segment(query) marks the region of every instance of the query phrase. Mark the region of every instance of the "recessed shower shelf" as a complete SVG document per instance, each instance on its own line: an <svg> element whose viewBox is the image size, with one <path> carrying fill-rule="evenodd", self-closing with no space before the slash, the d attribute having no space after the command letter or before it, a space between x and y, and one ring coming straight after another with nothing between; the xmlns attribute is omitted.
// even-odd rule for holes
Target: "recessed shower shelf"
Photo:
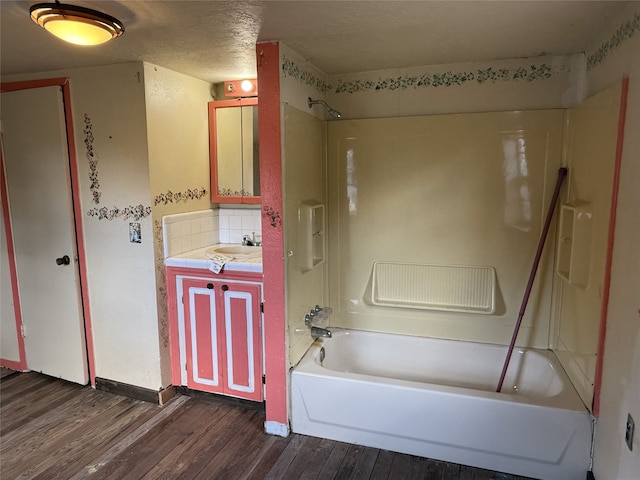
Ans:
<svg viewBox="0 0 640 480"><path fill-rule="evenodd" d="M307 201L300 204L299 211L299 229L300 269L304 272L310 270L324 262L325 256L325 222L324 205L315 201Z"/></svg>
<svg viewBox="0 0 640 480"><path fill-rule="evenodd" d="M566 204L561 206L557 264L557 274L570 284L585 288L588 284L590 264L592 222L593 218L591 206L588 202L576 201L571 204Z"/></svg>

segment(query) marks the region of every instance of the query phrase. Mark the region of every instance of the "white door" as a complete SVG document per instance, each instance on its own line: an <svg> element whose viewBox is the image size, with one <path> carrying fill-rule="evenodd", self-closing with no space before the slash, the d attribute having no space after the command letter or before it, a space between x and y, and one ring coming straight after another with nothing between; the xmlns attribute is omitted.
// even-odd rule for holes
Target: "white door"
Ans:
<svg viewBox="0 0 640 480"><path fill-rule="evenodd" d="M2 93L0 105L6 178L15 249L17 275L24 330L27 366L31 370L83 384L88 382L86 342L81 304L79 271L76 256L76 237L70 183L69 162L61 87L46 87L33 89ZM3 283L2 288L11 288Z"/></svg>

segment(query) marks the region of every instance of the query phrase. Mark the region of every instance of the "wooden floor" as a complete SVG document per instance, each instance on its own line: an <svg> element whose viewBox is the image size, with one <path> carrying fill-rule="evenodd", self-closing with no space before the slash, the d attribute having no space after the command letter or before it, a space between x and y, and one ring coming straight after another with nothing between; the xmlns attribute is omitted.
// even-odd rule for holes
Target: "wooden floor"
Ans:
<svg viewBox="0 0 640 480"><path fill-rule="evenodd" d="M0 384L0 476L1 480L24 479L219 479L223 480L240 479L411 479L520 480L524 478L376 449L294 434L286 438L266 435L263 431L264 412L247 406L230 404L209 398L178 396L162 407L93 389L34 373L10 373L3 369Z"/></svg>

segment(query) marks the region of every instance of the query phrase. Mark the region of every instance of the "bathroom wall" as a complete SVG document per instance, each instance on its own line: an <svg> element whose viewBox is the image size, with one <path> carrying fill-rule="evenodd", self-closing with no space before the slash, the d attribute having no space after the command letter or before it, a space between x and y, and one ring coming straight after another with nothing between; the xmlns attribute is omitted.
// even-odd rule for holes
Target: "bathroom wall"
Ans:
<svg viewBox="0 0 640 480"><path fill-rule="evenodd" d="M326 305L328 301L326 285L326 262L320 262L311 268L307 267L305 248L308 239L302 229L301 217L305 205L326 205L326 156L325 151L326 133L324 120L326 112L321 106L308 107L306 98L323 99L325 94L326 76L310 65L284 45L280 44L281 70L281 98L284 123L284 150L283 157L285 252L285 267L287 326L289 350L289 365L296 365L312 341L308 328L304 322L304 317L314 305ZM304 70L299 69L297 65L305 65Z"/></svg>
<svg viewBox="0 0 640 480"><path fill-rule="evenodd" d="M207 246L219 243L241 243L243 235L255 235L257 239L261 234L261 224L260 211L255 209L233 209L229 208L219 209L213 209L193 211L163 216L162 220L163 226L163 258L177 255Z"/></svg>
<svg viewBox="0 0 640 480"><path fill-rule="evenodd" d="M598 400L599 412L595 438L593 468L595 478L624 480L637 477L640 466L640 437L638 429L640 413L640 322L638 317L640 293L640 250L637 245L640 234L640 147L640 91L640 11L636 2L632 2L620 16L612 21L608 30L597 35L587 52L588 64L587 76L590 96L620 82L623 76L629 77L624 143L621 152L620 178L614 236L615 240L612 257L611 280L604 345L601 392ZM625 430L628 413L635 419L636 428L632 451L624 444Z"/></svg>
<svg viewBox="0 0 640 480"><path fill-rule="evenodd" d="M581 54L563 56L544 56L525 58L410 67L330 76L328 81L327 98L331 106L342 112L344 119L372 118L436 114L542 109L573 106L586 94L584 81L585 57Z"/></svg>
<svg viewBox="0 0 640 480"><path fill-rule="evenodd" d="M152 202L153 236L147 239L154 243L154 252L158 322L159 326L160 359L163 385L170 384L170 363L168 325L168 316L162 230L161 222L164 215L207 209L211 207L209 181L209 139L207 103L212 100L210 84L152 64L144 63L145 106L149 163L149 173ZM196 234L195 227L189 230L191 235ZM205 224L203 233L210 232Z"/></svg>
<svg viewBox="0 0 640 480"><path fill-rule="evenodd" d="M570 208L564 209L560 224L558 260L558 269L567 272L563 278L556 276L557 291L556 302L558 306L552 344L554 350L586 405L591 406L594 392L595 374L603 294L605 287L606 256L618 128L618 120L621 89L619 82L591 97L568 111L567 129L564 146L566 153L568 172L567 186L561 204Z"/></svg>
<svg viewBox="0 0 640 480"><path fill-rule="evenodd" d="M330 122L328 131L330 262L330 302L334 309L332 326L497 343L509 343L561 162L563 111L559 110L438 115ZM373 305L372 276L374 262L413 264L495 267L497 277L496 310L494 314L464 313ZM551 285L554 236L551 232L521 329L519 344L547 347L551 307Z"/></svg>
<svg viewBox="0 0 640 480"><path fill-rule="evenodd" d="M323 306L327 304L327 299L324 293L326 279L324 262L309 266L309 256L313 253L307 248L314 239L309 236L304 224L305 206L326 205L325 187L326 183L326 167L324 151L325 133L323 121L306 112L301 111L289 105L284 105L285 138L284 144L285 220L285 246L287 253L286 270L288 334L290 348L289 361L292 365L297 363L311 343L310 330L304 323L304 318L311 308L317 304Z"/></svg>
<svg viewBox="0 0 640 480"><path fill-rule="evenodd" d="M412 119L380 120L370 123L349 121L354 118L407 117L426 114L554 108L575 104L584 93L584 55L505 60L405 68L326 77L287 48L281 55L283 92L307 88L313 98L324 98L347 119L329 122L329 236L330 305L335 308L331 323L338 326L504 342L508 341L518 313L515 303L521 300L541 228L541 218L545 213L560 162L562 111L549 112L551 124L539 123L526 138L528 153L538 148L539 158L530 162L534 200L528 235L512 226L519 234L509 237L509 228L494 219L493 230L477 219L465 232L462 220L470 207L500 210L504 223L515 222L498 202L504 202L505 197L491 197L490 188L505 190L506 144L517 142L520 116L513 112L514 124L505 119L501 126L508 134L492 132L494 157L476 162L471 142L461 156L446 157L447 148L436 149L438 156L417 154L423 149L431 153L432 139L454 132L455 118L450 118L444 131L429 137L432 126L417 126ZM475 315L472 321L460 314L407 311L367 305L365 299L373 261L403 257L406 262L441 262L477 264L487 260L482 253L484 242L496 251L505 245L517 245L518 261L497 260L509 268L498 273L499 293L498 313L490 317ZM529 306L520 342L546 347L548 342L550 311L550 282L545 282L538 303ZM347 214L346 184L351 173L346 163L347 142L367 151L356 160L358 172L358 192L369 192L368 200L359 199L358 214ZM419 246L432 245L439 237L458 247L458 251L442 249L435 253ZM435 208L429 193L429 185L448 185ZM420 177L430 160L444 166L439 176ZM474 199L467 188L473 176L482 178L486 188L475 186L470 190L482 196ZM552 258L548 255L538 276L551 279ZM466 234L482 236L468 250L463 244ZM435 224L452 228L441 237L432 229ZM546 252L553 252L554 232ZM492 210L482 210L483 217L491 217ZM451 240L451 231L464 234ZM459 173L464 173L467 180L458 181ZM464 146L454 139L448 145ZM509 188L518 195L514 182ZM382 138L391 141L385 148ZM492 174L483 169L490 164ZM386 321L378 312L385 311Z"/></svg>
<svg viewBox="0 0 640 480"><path fill-rule="evenodd" d="M78 165L80 199L84 217L84 235L88 277L86 281L89 293L96 376L157 391L170 383L166 346L161 344L161 327L158 316L156 273L158 252L153 247L161 233L160 225L152 222L152 210L160 205L186 210L191 209L194 202L206 197L204 208L209 208L208 195L203 195L201 188L208 190L208 185L174 184L172 178L178 180L179 175L151 179L150 154L157 162L187 170L185 162L177 162L176 158L198 158L198 149L206 152L208 142L205 129L191 130L193 115L198 115L197 110L181 111L179 105L189 109L190 95L183 91L191 81L182 76L138 62L100 67L39 73L31 75L3 77L1 81L15 81L39 78L69 77ZM162 142L160 149L166 149L167 157L148 144L164 134L162 122L173 129ZM140 242L130 242L130 224L140 224ZM200 156L200 170L207 179L208 156ZM205 114L208 88L204 82L200 82ZM171 103L183 113L178 115L164 108ZM151 74L149 90L145 88L145 71ZM167 92L160 86L163 81L168 81ZM195 140L193 135L200 135L202 142ZM147 114L147 96L150 110Z"/></svg>

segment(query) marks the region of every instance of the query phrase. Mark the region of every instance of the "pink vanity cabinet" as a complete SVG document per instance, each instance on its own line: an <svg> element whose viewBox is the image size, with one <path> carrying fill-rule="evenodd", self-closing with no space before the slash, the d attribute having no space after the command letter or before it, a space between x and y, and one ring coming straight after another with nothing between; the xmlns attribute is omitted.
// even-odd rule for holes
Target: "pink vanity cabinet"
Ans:
<svg viewBox="0 0 640 480"><path fill-rule="evenodd" d="M185 386L191 389L221 394L256 401L263 401L262 336L262 273L230 271L217 275L205 269L174 267L167 267L167 277L172 383L177 386Z"/></svg>

